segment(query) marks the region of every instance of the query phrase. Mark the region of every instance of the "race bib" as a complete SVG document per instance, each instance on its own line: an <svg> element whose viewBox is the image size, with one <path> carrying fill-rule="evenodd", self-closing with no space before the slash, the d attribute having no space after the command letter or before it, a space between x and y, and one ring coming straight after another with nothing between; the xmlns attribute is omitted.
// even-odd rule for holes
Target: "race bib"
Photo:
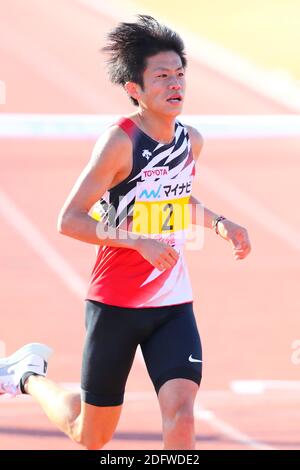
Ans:
<svg viewBox="0 0 300 470"><path fill-rule="evenodd" d="M140 234L158 234L169 235L170 233L181 232L188 228L190 223L190 212L188 204L192 188L192 178L190 177L175 180L169 179L162 179L158 181L145 180L137 183L136 197L133 212L133 221L132 232Z"/></svg>

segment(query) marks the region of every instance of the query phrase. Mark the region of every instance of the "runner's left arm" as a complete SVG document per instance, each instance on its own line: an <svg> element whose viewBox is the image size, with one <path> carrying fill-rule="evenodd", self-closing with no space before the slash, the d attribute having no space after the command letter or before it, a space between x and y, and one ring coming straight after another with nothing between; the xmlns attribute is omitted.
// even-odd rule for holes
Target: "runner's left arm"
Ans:
<svg viewBox="0 0 300 470"><path fill-rule="evenodd" d="M234 256L236 260L245 258L251 252L251 247L247 229L240 225L226 218L217 222L217 220L220 215L205 207L203 203L194 196L190 197L189 203L191 208L192 220L191 219L192 224L200 225L210 229L215 229L219 236L230 243L232 247ZM188 130L191 143L194 160L197 162L203 146L203 139L200 133L194 128L190 126L186 126Z"/></svg>

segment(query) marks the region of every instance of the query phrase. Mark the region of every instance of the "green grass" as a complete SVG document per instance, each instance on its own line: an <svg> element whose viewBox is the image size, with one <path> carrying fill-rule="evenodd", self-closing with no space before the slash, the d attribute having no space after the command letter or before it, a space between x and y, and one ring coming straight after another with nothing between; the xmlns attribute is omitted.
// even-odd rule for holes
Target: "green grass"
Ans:
<svg viewBox="0 0 300 470"><path fill-rule="evenodd" d="M300 44L300 0L175 0L133 0L140 13L149 12L154 15L160 15L182 25L185 28L220 44L270 70L284 70L294 78L300 81L300 62L298 49Z"/></svg>

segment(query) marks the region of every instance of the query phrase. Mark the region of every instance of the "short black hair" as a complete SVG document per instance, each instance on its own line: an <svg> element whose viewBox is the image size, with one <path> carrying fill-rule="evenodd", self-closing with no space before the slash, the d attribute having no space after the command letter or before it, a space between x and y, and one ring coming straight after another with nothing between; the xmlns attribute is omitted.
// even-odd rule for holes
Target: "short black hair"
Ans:
<svg viewBox="0 0 300 470"><path fill-rule="evenodd" d="M101 50L109 54L108 65L108 71L111 82L117 84L124 86L126 82L131 81L137 83L143 88L143 73L146 67L146 62L147 58L164 51L173 51L177 53L181 60L184 69L187 63L183 41L178 34L166 26L161 24L151 16L147 15L137 15L138 21L134 23L121 23L108 34L108 44ZM134 104L138 106L138 101L131 97L130 98Z"/></svg>

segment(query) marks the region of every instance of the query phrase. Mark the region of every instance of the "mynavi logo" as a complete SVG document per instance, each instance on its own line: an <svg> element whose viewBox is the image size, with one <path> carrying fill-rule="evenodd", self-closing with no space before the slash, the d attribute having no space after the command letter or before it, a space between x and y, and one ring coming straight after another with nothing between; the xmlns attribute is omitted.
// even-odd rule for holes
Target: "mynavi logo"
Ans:
<svg viewBox="0 0 300 470"><path fill-rule="evenodd" d="M146 158L147 160L148 161L152 155L152 151L151 153L148 149L144 149L142 152L142 156Z"/></svg>
<svg viewBox="0 0 300 470"><path fill-rule="evenodd" d="M160 197L160 193L159 195L162 185L160 184L157 190L151 189L150 188L149 192L147 188L143 189L143 190L139 196L138 199L141 200L144 198L148 199L148 200L152 198L153 199L161 198Z"/></svg>

